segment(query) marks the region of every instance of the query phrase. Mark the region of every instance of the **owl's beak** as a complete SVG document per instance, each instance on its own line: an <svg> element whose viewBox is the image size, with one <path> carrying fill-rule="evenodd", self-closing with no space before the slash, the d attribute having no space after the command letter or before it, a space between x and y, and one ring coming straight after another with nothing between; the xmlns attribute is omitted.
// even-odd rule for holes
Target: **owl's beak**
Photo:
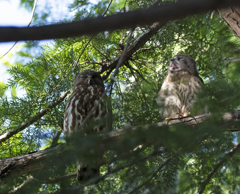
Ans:
<svg viewBox="0 0 240 194"><path fill-rule="evenodd" d="M178 71L180 69L180 65L174 62L170 62L170 67L169 67L171 71Z"/></svg>
<svg viewBox="0 0 240 194"><path fill-rule="evenodd" d="M175 64L173 64L172 68L173 70L181 68L178 66L180 65Z"/></svg>
<svg viewBox="0 0 240 194"><path fill-rule="evenodd" d="M92 78L92 76L88 76L87 79L88 84L90 85Z"/></svg>

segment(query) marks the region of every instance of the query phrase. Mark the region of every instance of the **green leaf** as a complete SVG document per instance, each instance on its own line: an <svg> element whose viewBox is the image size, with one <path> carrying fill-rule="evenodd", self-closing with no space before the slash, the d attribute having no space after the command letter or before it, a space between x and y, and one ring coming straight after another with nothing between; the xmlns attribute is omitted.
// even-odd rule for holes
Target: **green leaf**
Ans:
<svg viewBox="0 0 240 194"><path fill-rule="evenodd" d="M17 92L16 87L13 86L11 89L11 94L14 99L17 95Z"/></svg>
<svg viewBox="0 0 240 194"><path fill-rule="evenodd" d="M5 84L1 81L0 82L0 96L3 96L7 88L7 85Z"/></svg>

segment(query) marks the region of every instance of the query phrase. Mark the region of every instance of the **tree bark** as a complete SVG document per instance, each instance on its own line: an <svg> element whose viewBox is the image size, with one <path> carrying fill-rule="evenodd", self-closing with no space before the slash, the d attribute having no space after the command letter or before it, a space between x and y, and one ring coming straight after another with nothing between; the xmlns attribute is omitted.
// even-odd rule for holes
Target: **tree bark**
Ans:
<svg viewBox="0 0 240 194"><path fill-rule="evenodd" d="M239 38L240 38L240 7L229 7L231 8L219 9L218 11L220 15L223 19L229 26L232 30L233 33Z"/></svg>
<svg viewBox="0 0 240 194"><path fill-rule="evenodd" d="M84 35L89 34L96 34L100 32L107 31L111 31L119 29L123 29L132 28L139 26L149 25L157 21L166 22L177 19L192 15L200 14L208 11L236 5L240 4L239 0L223 0L219 1L215 0L186 0L186 1L159 6L149 9L140 10L136 10L124 13L121 13L105 17L99 17L97 18L84 20L82 21L63 24L49 25L37 27L0 27L0 42L16 41L23 40L40 40L49 39L64 38L75 37Z"/></svg>

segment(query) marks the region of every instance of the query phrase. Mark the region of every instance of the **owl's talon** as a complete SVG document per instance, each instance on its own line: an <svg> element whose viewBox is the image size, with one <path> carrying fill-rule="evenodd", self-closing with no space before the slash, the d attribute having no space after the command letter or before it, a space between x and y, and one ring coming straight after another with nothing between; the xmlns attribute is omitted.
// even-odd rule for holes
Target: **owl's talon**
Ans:
<svg viewBox="0 0 240 194"><path fill-rule="evenodd" d="M164 120L167 121L177 119L181 119L186 117L189 116L190 112L185 116L183 115L184 114L178 113L177 117L169 117Z"/></svg>

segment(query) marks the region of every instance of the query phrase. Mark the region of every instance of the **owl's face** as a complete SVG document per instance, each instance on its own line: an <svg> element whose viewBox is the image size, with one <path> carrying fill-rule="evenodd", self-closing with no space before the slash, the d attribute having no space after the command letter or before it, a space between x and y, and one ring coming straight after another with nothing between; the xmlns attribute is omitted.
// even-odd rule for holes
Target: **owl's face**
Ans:
<svg viewBox="0 0 240 194"><path fill-rule="evenodd" d="M96 85L100 86L104 88L104 86L103 81L99 73L92 70L86 70L82 72L76 77L74 86L81 84L82 85Z"/></svg>
<svg viewBox="0 0 240 194"><path fill-rule="evenodd" d="M181 71L186 71L190 73L192 75L198 75L197 69L196 68L196 64L195 60L188 56L187 55L179 54L180 55L176 55L170 60L168 68L168 73L174 74Z"/></svg>

